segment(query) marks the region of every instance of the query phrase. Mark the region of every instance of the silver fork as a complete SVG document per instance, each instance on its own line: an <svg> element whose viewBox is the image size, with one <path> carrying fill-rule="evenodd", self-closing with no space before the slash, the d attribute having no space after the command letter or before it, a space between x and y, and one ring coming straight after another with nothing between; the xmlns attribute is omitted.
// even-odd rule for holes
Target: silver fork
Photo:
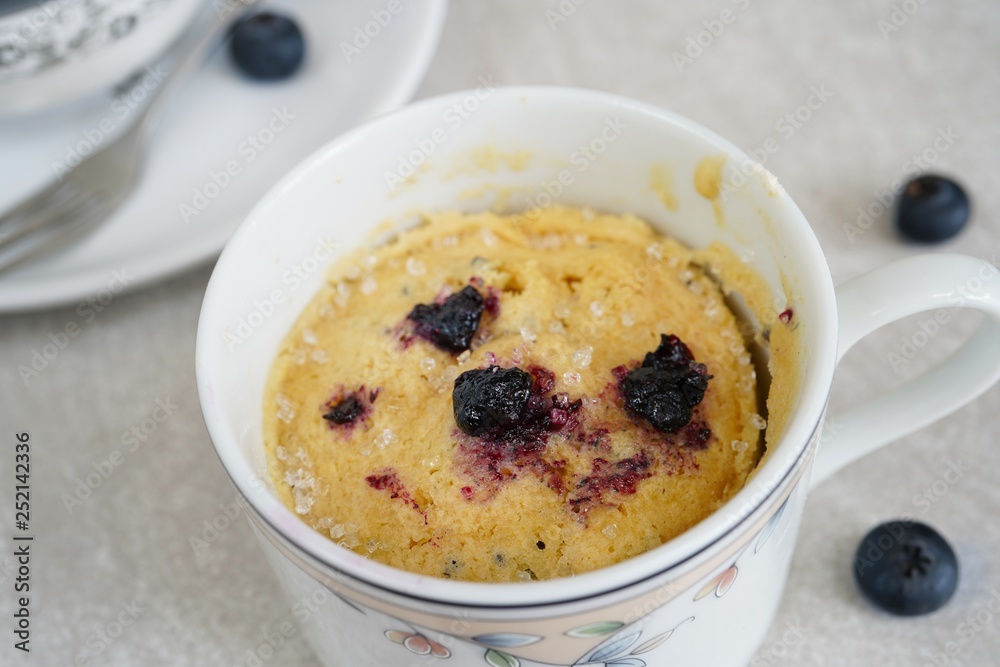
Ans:
<svg viewBox="0 0 1000 667"><path fill-rule="evenodd" d="M257 0L240 0L231 3L232 12L199 26L170 49L177 54L175 66L152 91L149 100L129 128L117 139L86 158L59 179L0 216L0 273L30 258L45 254L66 245L95 229L113 213L127 197L137 182L148 140L173 95L221 42L226 28L248 12Z"/></svg>

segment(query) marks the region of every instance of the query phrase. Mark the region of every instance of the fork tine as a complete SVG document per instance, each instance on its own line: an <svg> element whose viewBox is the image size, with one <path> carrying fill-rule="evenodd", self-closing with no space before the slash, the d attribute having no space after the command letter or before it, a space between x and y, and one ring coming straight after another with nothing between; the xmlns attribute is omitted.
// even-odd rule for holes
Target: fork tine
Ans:
<svg viewBox="0 0 1000 667"><path fill-rule="evenodd" d="M50 219L50 223L36 227L34 232L21 235L19 240L0 249L0 274L37 254L50 251L84 234L107 217L113 209L103 198L95 195L88 198L79 206L57 218Z"/></svg>
<svg viewBox="0 0 1000 667"><path fill-rule="evenodd" d="M48 206L50 202L56 203L67 193L76 188L74 187L71 180L65 180L53 182L22 201L13 208L0 214L0 229L22 217L34 214Z"/></svg>
<svg viewBox="0 0 1000 667"><path fill-rule="evenodd" d="M73 210L84 205L94 197L95 193L81 190L77 188L64 188L49 201L36 207L36 211L21 218L21 224L17 226L11 225L12 231L4 233L0 227L0 249L10 245L22 238L43 227L50 225L55 225L66 216L72 214Z"/></svg>

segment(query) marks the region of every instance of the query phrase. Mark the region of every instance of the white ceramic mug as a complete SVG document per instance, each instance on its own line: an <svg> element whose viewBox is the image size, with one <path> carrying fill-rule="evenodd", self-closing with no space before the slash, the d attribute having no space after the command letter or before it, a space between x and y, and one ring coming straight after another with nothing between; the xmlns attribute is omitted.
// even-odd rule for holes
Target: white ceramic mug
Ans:
<svg viewBox="0 0 1000 667"><path fill-rule="evenodd" d="M207 290L198 332L197 369L202 406L211 437L315 651L324 665L408 666L413 665L605 665L619 667L676 664L740 665L748 661L764 637L780 599L808 487L853 459L949 413L976 397L1000 378L1000 302L996 269L984 261L957 255L917 256L886 266L834 289L825 259L805 217L771 176L721 137L675 114L614 95L571 88L486 88L426 100L356 129L319 150L265 195L223 252ZM553 202L636 214L692 247L722 240L769 281L777 309L791 305L802 332L801 387L783 435L747 485L719 510L686 533L638 557L577 577L524 583L484 584L437 579L394 569L341 548L297 518L272 492L261 440L263 383L281 340L323 280L325 268L342 249L356 248L379 223L406 224L417 210L482 209L498 202L513 210ZM988 314L980 330L953 357L924 376L824 422L824 413L838 359L859 339L890 321L922 311L954 306L979 309ZM710 201L695 188L693 174L704 157L724 155L725 196ZM649 187L652 168L673 174L672 202Z"/></svg>

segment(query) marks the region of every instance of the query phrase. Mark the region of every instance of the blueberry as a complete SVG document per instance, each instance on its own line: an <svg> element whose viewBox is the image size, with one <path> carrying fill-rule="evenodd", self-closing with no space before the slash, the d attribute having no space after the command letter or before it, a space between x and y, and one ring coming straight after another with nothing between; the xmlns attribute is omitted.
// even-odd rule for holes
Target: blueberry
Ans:
<svg viewBox="0 0 1000 667"><path fill-rule="evenodd" d="M854 577L863 594L877 606L891 613L907 616L926 614L941 608L954 594L958 581L958 563L954 551L945 539L931 527L917 522L893 521L876 526L861 541L854 559Z"/></svg>
<svg viewBox="0 0 1000 667"><path fill-rule="evenodd" d="M287 78L296 72L303 63L305 52L305 42L303 34L298 25L288 17L268 12L262 12L248 17L238 22L232 29L230 45L230 54L236 65L248 76L255 79L273 81Z"/></svg>
<svg viewBox="0 0 1000 667"><path fill-rule="evenodd" d="M655 368L657 370L684 369L694 360L689 348L677 336L661 334L660 344L656 350L646 354L642 366Z"/></svg>
<svg viewBox="0 0 1000 667"><path fill-rule="evenodd" d="M498 366L490 366L485 369L476 369L464 372L456 378L453 393L454 414L458 427L468 435L477 436L504 431L517 425L520 421L531 396L533 380L532 375L518 368L505 369Z"/></svg>
<svg viewBox="0 0 1000 667"><path fill-rule="evenodd" d="M327 420L340 425L351 423L364 413L364 405L357 395L352 394L345 397L335 404L330 406L330 411L322 415L323 419Z"/></svg>
<svg viewBox="0 0 1000 667"><path fill-rule="evenodd" d="M901 234L915 241L929 243L944 241L958 234L968 221L970 214L970 201L964 189L952 180L938 175L923 175L912 180L907 184L898 202L896 214L896 223Z"/></svg>
<svg viewBox="0 0 1000 667"><path fill-rule="evenodd" d="M686 426L693 418L693 410L702 400L711 378L703 364L695 362L687 346L674 335L661 335L661 342L657 350L646 355L641 367L628 372L622 379L620 386L627 409L643 417L656 429L665 433L675 432Z"/></svg>
<svg viewBox="0 0 1000 667"><path fill-rule="evenodd" d="M471 286L467 286L460 291L448 297L443 303L417 304L407 317L416 324L415 334L429 341L438 347L450 352L461 352L469 348L478 326L485 306L483 298L478 291Z"/></svg>

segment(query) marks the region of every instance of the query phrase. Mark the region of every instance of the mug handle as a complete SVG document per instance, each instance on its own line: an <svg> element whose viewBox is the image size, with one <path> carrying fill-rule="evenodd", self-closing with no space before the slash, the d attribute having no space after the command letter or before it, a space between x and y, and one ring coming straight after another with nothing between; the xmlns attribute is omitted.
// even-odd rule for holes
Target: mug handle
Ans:
<svg viewBox="0 0 1000 667"><path fill-rule="evenodd" d="M814 487L841 468L890 442L940 419L975 399L1000 379L1000 270L984 260L958 254L936 254L911 257L897 261L851 280L836 288L839 327L837 364L855 343L873 331L903 317L932 310L948 308L971 308L985 312L986 318L976 333L952 356L923 375L840 413L825 417L811 483Z"/></svg>

